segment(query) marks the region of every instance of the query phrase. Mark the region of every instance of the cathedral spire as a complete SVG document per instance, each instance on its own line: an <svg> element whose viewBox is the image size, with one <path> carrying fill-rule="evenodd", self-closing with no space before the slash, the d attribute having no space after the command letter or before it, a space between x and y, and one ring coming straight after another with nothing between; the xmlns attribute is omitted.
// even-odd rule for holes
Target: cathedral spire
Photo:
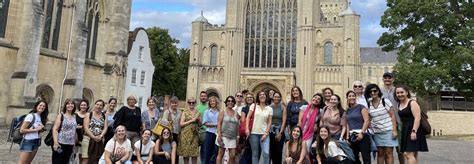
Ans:
<svg viewBox="0 0 474 164"><path fill-rule="evenodd" d="M204 22L208 23L208 20L203 16L203 12L201 9L201 14L197 19L196 17L195 21Z"/></svg>

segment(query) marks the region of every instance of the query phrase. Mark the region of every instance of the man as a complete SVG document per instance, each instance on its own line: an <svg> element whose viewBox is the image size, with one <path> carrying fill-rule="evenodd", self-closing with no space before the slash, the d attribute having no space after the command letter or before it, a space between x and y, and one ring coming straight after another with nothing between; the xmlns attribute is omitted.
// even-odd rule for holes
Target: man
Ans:
<svg viewBox="0 0 474 164"><path fill-rule="evenodd" d="M243 98L243 94L241 92L237 92L236 94L235 92L235 97L236 103L234 107L233 106L234 112L235 110L238 114L240 116L242 108L244 105L244 103L242 103Z"/></svg>
<svg viewBox="0 0 474 164"><path fill-rule="evenodd" d="M208 108L208 105L207 100L208 102L207 92L205 91L201 91L200 94L200 103L196 106L197 110L200 114L201 118L202 121L205 112ZM200 157L201 163L204 163L204 150L202 146L201 145L200 152ZM200 134L198 135L201 135L201 133L205 133L206 131L206 126L203 125L199 131Z"/></svg>
<svg viewBox="0 0 474 164"><path fill-rule="evenodd" d="M394 78L392 73L388 72L387 72L383 74L383 79L382 79L384 84L382 88L381 86L382 98L384 98L389 101L393 104L395 112L395 116L397 121L398 126L398 134L401 134L401 122L400 118L398 114L398 102L396 102L394 96L395 88L393 85ZM405 159L403 155L403 152L400 152L399 145L396 149L398 154L398 157L400 164L404 164L405 163ZM398 135L398 138L400 144L401 135Z"/></svg>
<svg viewBox="0 0 474 164"><path fill-rule="evenodd" d="M362 82L357 80L353 82L353 90L356 94L356 103L359 104L360 104L366 107L367 108L368 108L367 101L365 98L364 93L364 86Z"/></svg>

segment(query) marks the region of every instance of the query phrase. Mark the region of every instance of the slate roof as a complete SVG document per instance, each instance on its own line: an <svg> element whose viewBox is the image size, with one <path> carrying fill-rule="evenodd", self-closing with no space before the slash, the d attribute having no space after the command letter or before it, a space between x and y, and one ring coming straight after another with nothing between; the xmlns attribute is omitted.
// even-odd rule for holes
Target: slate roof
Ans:
<svg viewBox="0 0 474 164"><path fill-rule="evenodd" d="M383 52L381 47L361 47L360 50L360 55L361 59L360 63L362 64L371 63L397 63L397 56L398 51Z"/></svg>

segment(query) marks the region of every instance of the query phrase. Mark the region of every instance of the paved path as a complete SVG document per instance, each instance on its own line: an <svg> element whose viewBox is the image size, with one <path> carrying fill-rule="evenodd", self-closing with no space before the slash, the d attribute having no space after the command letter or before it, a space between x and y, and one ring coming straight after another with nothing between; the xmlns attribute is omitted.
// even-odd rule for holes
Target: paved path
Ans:
<svg viewBox="0 0 474 164"><path fill-rule="evenodd" d="M474 163L474 141L447 140L445 139L428 139L429 152L421 153L419 155L420 160L420 164L470 164ZM0 164L14 164L18 159L19 153L19 145L13 145L12 151L13 152L9 153L10 143L6 143L5 139L7 135L6 130L0 130ZM51 151L49 147L42 145L33 163L39 164L43 164L50 163L51 157ZM394 162L398 164L398 161Z"/></svg>

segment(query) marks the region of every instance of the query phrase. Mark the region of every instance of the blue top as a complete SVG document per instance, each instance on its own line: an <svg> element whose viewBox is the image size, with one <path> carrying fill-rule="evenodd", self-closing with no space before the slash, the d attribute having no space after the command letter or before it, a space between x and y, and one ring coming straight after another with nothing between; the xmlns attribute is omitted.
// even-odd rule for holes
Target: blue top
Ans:
<svg viewBox="0 0 474 164"><path fill-rule="evenodd" d="M205 111L203 118L203 124L208 123L210 123L212 125L217 125L219 111L217 110L211 110L209 107L209 109ZM207 127L206 131L209 132L216 134L216 131L217 127Z"/></svg>
<svg viewBox="0 0 474 164"><path fill-rule="evenodd" d="M159 119L159 115L160 113L157 108L155 108L153 109L155 113L154 116L150 116L148 112L148 109L142 112L141 115L141 121L145 124L145 128L148 129L153 129L157 123Z"/></svg>
<svg viewBox="0 0 474 164"><path fill-rule="evenodd" d="M361 112L364 107L363 105L359 104L358 104L353 107L348 108L347 111L347 118L349 129L350 130L362 129L363 125L364 122L363 117Z"/></svg>
<svg viewBox="0 0 474 164"><path fill-rule="evenodd" d="M308 104L305 100L303 100L299 102L292 102L290 101L287 105L287 122L290 127L297 125L299 120L298 119L301 106L305 105L309 105Z"/></svg>

